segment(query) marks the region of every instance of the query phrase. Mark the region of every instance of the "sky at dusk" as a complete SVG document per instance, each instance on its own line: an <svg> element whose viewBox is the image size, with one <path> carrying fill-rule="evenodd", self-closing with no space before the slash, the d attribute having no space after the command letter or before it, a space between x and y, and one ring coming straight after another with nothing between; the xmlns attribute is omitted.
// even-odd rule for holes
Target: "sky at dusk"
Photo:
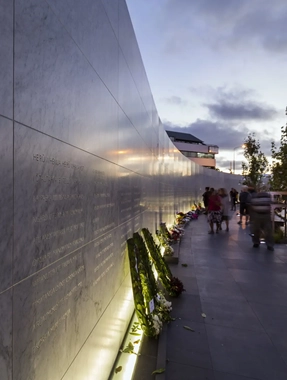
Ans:
<svg viewBox="0 0 287 380"><path fill-rule="evenodd" d="M216 156L217 168L227 172L234 155L237 163L237 168L241 173L242 149L233 149L241 146L249 133L255 133L255 138L259 140L263 152L270 157L271 140L279 143L281 126L286 125L287 117L284 112L287 105L287 0L281 0L197 0L126 0L151 89L159 115L166 129L193 134L208 144L218 144L220 153Z"/></svg>

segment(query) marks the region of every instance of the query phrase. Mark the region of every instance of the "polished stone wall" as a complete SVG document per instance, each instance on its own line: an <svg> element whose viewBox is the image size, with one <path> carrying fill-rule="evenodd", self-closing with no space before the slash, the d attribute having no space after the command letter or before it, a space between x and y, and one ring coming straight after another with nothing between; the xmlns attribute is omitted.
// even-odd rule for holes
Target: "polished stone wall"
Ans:
<svg viewBox="0 0 287 380"><path fill-rule="evenodd" d="M0 218L0 368L1 380L58 380L107 379L110 372L133 311L133 305L125 243L134 231L146 226L154 233L160 222L173 223L175 211L187 211L194 200L200 199L206 185L231 187L235 185L235 177L201 168L180 154L166 135L157 113L126 5L124 0L0 0L0 83L0 171L1 175Z"/></svg>

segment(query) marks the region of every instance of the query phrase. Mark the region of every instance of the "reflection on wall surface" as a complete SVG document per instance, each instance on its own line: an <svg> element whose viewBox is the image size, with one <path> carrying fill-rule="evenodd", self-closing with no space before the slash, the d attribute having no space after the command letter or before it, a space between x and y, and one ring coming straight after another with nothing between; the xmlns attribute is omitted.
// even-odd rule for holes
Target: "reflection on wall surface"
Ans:
<svg viewBox="0 0 287 380"><path fill-rule="evenodd" d="M187 211L194 200L200 200L205 185L232 187L236 185L235 177L201 168L180 154L166 135L157 113L125 2L124 0L61 0L0 0L0 31L2 36L0 71L2 90L0 94L0 171L2 180L0 203L0 261L0 336L0 366L1 380L58 380L107 379L131 317L133 305L125 243L133 232L145 226L154 233L161 221L172 224L176 210Z"/></svg>

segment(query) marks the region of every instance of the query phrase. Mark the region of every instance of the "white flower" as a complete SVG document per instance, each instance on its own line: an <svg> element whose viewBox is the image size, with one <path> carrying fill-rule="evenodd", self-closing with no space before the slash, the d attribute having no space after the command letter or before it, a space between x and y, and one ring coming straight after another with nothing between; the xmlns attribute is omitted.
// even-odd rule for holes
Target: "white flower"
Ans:
<svg viewBox="0 0 287 380"><path fill-rule="evenodd" d="M172 303L166 300L163 294L162 293L158 293L160 294L157 294L157 300L159 305L162 310L168 312L172 310Z"/></svg>
<svg viewBox="0 0 287 380"><path fill-rule="evenodd" d="M171 246L168 245L167 247L166 245L165 252L173 253L174 251L174 250Z"/></svg>
<svg viewBox="0 0 287 380"><path fill-rule="evenodd" d="M156 334L157 336L160 332L162 328L162 322L159 317L158 315L154 314L152 315L153 321L153 326L156 332Z"/></svg>

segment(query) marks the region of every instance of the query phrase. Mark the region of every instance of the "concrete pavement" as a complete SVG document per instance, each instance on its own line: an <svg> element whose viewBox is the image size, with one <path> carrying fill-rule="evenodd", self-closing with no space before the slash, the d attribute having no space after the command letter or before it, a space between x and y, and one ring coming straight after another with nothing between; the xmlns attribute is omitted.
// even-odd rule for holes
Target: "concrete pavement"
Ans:
<svg viewBox="0 0 287 380"><path fill-rule="evenodd" d="M275 252L268 251L264 243L253 249L248 227L244 224L238 226L238 217L235 212L231 221L229 232L222 230L219 234L209 235L206 215L201 215L197 221L191 221L186 228L180 245L179 264L170 266L174 276L178 277L184 284L186 290L178 299L171 298L173 305L172 316L177 319L167 325L159 340L144 339L133 380L224 380L287 380L287 245L275 245ZM155 376L150 373L160 367L165 369L165 373Z"/></svg>

